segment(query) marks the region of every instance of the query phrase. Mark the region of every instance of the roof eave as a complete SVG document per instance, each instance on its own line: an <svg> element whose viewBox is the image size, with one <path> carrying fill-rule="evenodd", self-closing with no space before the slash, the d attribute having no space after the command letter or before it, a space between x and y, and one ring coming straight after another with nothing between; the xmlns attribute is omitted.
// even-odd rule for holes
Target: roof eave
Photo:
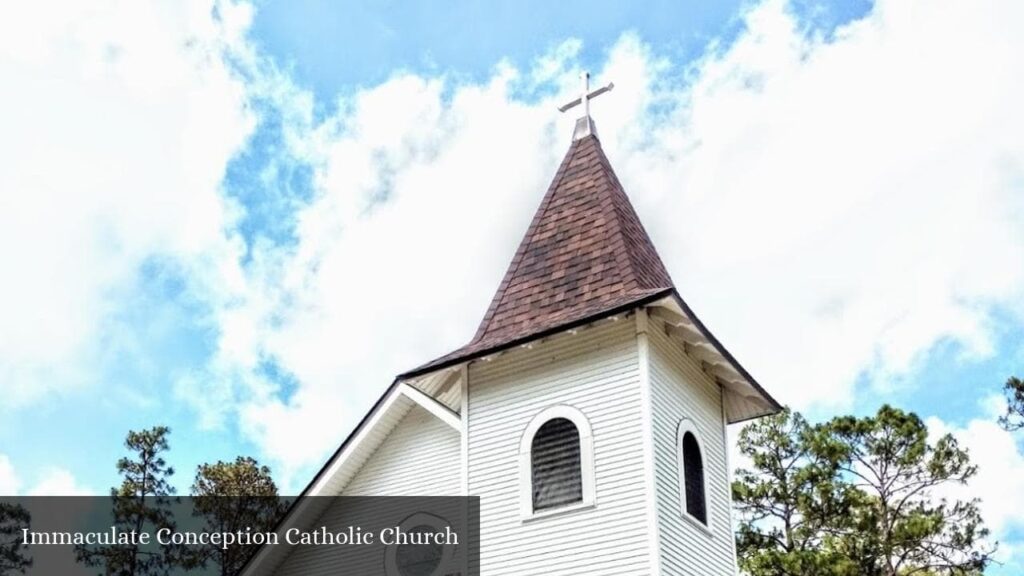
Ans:
<svg viewBox="0 0 1024 576"><path fill-rule="evenodd" d="M429 363L403 373L398 376L398 380L402 380L414 378L459 364L482 358L568 330L586 325L596 321L632 310L660 300L675 293L675 289L670 287L605 310L570 321L558 324L546 329L464 354L458 354L435 364Z"/></svg>
<svg viewBox="0 0 1024 576"><path fill-rule="evenodd" d="M673 289L672 296L677 305L681 308L702 334L714 347L732 366L761 396L769 405L771 412L742 420L729 423L737 423L752 419L777 413L783 410L783 407L743 366L713 334L703 323L679 294L677 290Z"/></svg>

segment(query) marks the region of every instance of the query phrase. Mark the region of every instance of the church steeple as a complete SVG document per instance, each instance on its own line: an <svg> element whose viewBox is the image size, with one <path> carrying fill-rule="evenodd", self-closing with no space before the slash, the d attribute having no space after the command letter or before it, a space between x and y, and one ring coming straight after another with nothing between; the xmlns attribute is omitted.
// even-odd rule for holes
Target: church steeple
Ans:
<svg viewBox="0 0 1024 576"><path fill-rule="evenodd" d="M516 253L473 341L504 341L604 312L671 289L672 281L611 168L596 136L591 135L573 142Z"/></svg>
<svg viewBox="0 0 1024 576"><path fill-rule="evenodd" d="M472 340L461 348L399 376L407 380L491 355L612 316L645 308L710 378L723 388L724 412L728 422L736 422L776 412L781 408L700 321L679 294L602 149L589 113L589 100L612 89L611 84L590 92L586 73L581 96L559 109L564 112L581 104L582 114L575 126L573 140L517 250Z"/></svg>
<svg viewBox="0 0 1024 576"><path fill-rule="evenodd" d="M628 309L673 293L673 283L610 165L595 134L579 135L580 121L592 125L589 115L585 114L577 123L577 133L523 239L472 341L463 347L418 369L412 373L450 364L592 320L602 315ZM596 92L580 97L584 102Z"/></svg>
<svg viewBox="0 0 1024 576"><path fill-rule="evenodd" d="M579 101L584 111L572 142L524 236L471 342L453 352L398 377L302 494L316 496L474 495L480 498L469 518L464 504L451 520L476 518L487 537L483 547L471 532L469 549L480 554L444 567L444 553L436 557L437 572L512 575L525 573L588 574L613 566L622 573L664 574L681 572L680 558L695 573L718 576L736 575L735 553L728 514L729 484L726 425L778 412L782 407L756 382L706 328L679 295L602 150L586 105L595 94L585 85ZM328 570L344 565L325 550L289 554L284 547L263 547L250 563L247 575L305 573L312 564ZM327 515L343 524L342 516L325 513L323 507L295 506L281 527L309 529ZM608 528L629 528L630 538L607 539Z"/></svg>

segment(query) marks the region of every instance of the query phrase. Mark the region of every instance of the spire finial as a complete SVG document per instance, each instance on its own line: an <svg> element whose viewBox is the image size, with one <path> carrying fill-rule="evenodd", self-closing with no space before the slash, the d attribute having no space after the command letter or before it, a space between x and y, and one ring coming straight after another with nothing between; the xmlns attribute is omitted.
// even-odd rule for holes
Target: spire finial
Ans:
<svg viewBox="0 0 1024 576"><path fill-rule="evenodd" d="M576 106L582 104L583 114L577 121L574 131L573 139L574 141L590 135L596 135L596 127L590 116L590 100L613 89L615 84L611 83L591 92L589 88L589 82L590 76L589 72L585 71L581 73L582 87L582 92L580 97L560 107L559 111L563 113Z"/></svg>

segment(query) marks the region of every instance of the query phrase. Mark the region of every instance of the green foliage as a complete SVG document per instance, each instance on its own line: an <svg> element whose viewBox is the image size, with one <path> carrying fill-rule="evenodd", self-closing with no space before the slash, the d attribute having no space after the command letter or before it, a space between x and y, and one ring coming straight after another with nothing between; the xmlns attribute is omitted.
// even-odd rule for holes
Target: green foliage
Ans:
<svg viewBox="0 0 1024 576"><path fill-rule="evenodd" d="M21 505L0 502L0 576L19 573L24 574L32 565L32 560L24 555L26 547L22 539L22 530L30 527L31 517L30 513Z"/></svg>
<svg viewBox="0 0 1024 576"><path fill-rule="evenodd" d="M851 504L849 488L836 480L838 468L834 461L810 449L813 442L812 429L800 414L785 410L780 414L759 420L743 429L739 439L740 452L753 463L753 470L738 470L733 486L734 502L742 517L736 537L740 564L745 572L756 575L807 575L836 576L857 573L849 561L834 548L830 522L845 516Z"/></svg>
<svg viewBox="0 0 1024 576"><path fill-rule="evenodd" d="M221 462L200 465L191 489L194 501L195 514L204 517L206 532L236 532L251 529L253 533L271 531L286 509L286 505L278 497L278 489L271 476L269 468L248 457L239 457L233 462ZM246 546L238 544L225 549L213 545L196 550L196 555L191 559L194 564L203 566L211 562L219 566L219 573L224 576L235 574L259 547L255 545Z"/></svg>
<svg viewBox="0 0 1024 576"><path fill-rule="evenodd" d="M175 524L170 506L178 500L173 497L175 490L167 480L175 473L162 456L170 448L166 439L171 429L161 426L137 432L129 431L125 443L132 456L121 458L117 463L117 471L123 478L121 485L111 489L113 523L119 530L154 533L163 528L174 530ZM108 546L76 546L77 559L88 566L101 567L107 576L155 576L167 574L183 563L181 549L173 546L159 546L145 548L135 545L112 545Z"/></svg>
<svg viewBox="0 0 1024 576"><path fill-rule="evenodd" d="M1024 381L1016 377L1010 377L1005 384L1004 391L1007 401L1007 411L1005 415L1000 418L999 423L1008 431L1015 431L1024 429Z"/></svg>
<svg viewBox="0 0 1024 576"><path fill-rule="evenodd" d="M977 472L966 453L950 435L929 443L926 425L915 415L884 405L874 417L840 417L813 427L798 414L787 411L748 426L739 437L740 452L752 461L752 470L739 470L732 490L740 517L737 544L741 569L754 576L847 575L853 576L966 575L980 574L991 559L992 550L984 544L988 532L981 521L976 500L948 502L938 494L947 486L963 484Z"/></svg>
<svg viewBox="0 0 1024 576"><path fill-rule="evenodd" d="M853 530L861 545L854 553L863 574L884 576L912 573L926 568L941 574L980 574L990 561L991 550L984 546L988 531L984 528L978 509L978 500L948 502L935 493L943 487L965 483L978 472L953 436L948 434L929 444L926 425L915 415L884 405L874 417L861 418L845 417L837 418L821 427L818 433L836 440L841 449L837 454L842 476L863 493L862 503L855 510Z"/></svg>

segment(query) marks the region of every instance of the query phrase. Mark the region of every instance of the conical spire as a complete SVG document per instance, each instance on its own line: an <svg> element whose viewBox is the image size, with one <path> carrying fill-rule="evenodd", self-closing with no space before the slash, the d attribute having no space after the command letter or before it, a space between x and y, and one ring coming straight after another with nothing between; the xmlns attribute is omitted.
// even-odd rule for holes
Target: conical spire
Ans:
<svg viewBox="0 0 1024 576"><path fill-rule="evenodd" d="M450 364L513 344L519 343L669 294L673 289L673 283L613 171L596 136L590 135L573 141L523 239L472 341L464 347L413 372Z"/></svg>
<svg viewBox="0 0 1024 576"><path fill-rule="evenodd" d="M590 136L573 143L517 251L473 341L500 341L601 312L672 287L672 282L608 162L596 137Z"/></svg>

